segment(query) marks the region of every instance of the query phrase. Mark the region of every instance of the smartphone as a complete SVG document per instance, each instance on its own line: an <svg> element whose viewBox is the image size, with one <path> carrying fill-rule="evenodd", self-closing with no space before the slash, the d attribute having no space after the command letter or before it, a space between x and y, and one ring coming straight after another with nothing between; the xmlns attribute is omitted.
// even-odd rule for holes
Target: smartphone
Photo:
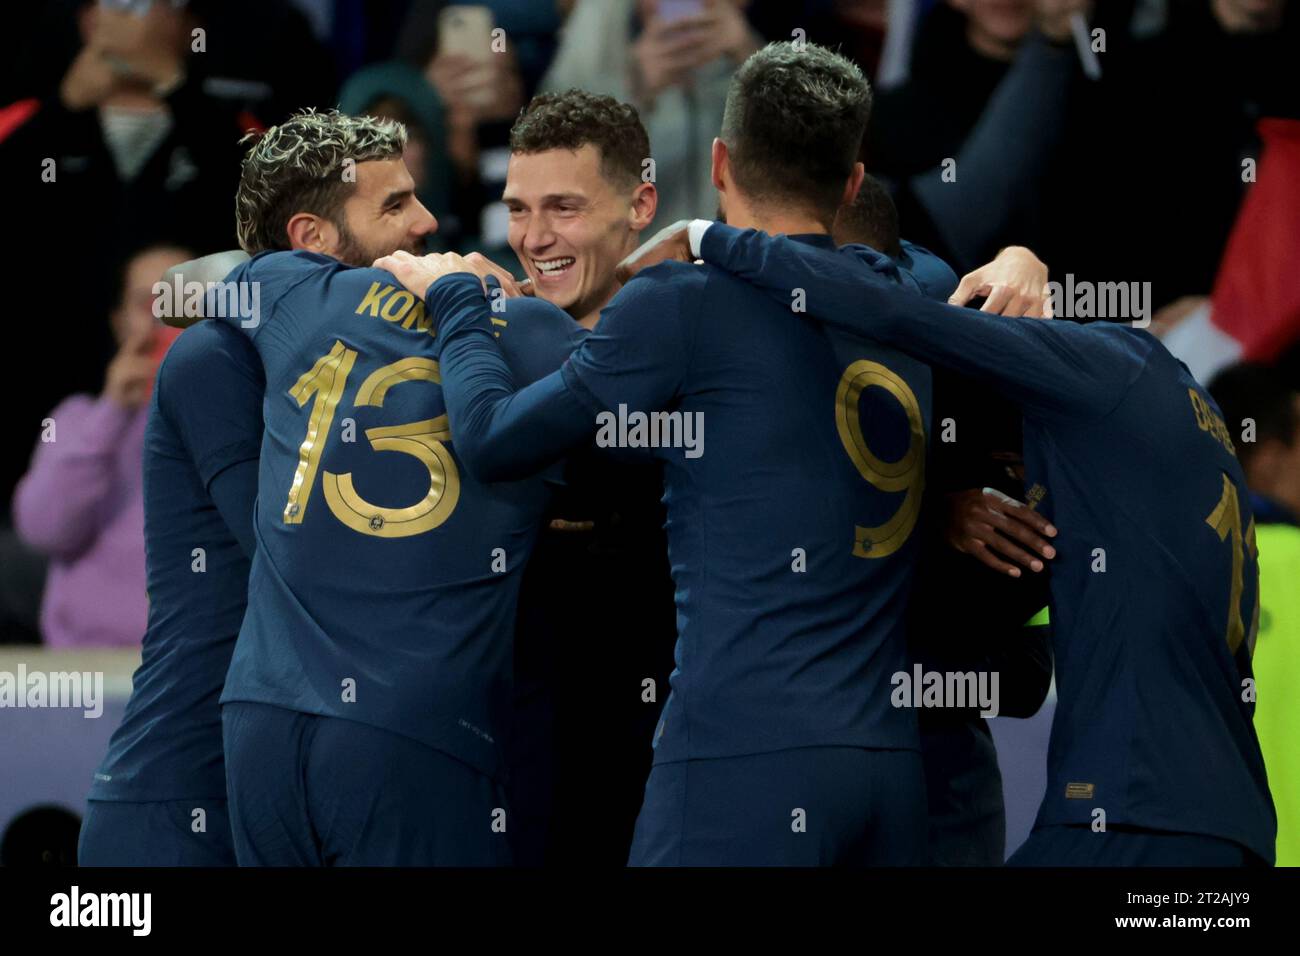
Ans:
<svg viewBox="0 0 1300 956"><path fill-rule="evenodd" d="M479 5L452 5L444 8L439 15L438 28L439 41L438 54L455 53L475 60L488 61L493 54L491 47L494 22L491 8Z"/></svg>
<svg viewBox="0 0 1300 956"><path fill-rule="evenodd" d="M700 15L704 12L704 0L659 0L656 10L656 17L665 22L673 22L677 20Z"/></svg>

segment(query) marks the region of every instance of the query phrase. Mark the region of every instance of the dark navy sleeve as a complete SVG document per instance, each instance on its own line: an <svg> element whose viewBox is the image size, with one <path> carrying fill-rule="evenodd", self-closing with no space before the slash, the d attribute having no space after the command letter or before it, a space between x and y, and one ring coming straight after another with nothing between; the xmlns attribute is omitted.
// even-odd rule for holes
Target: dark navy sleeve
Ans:
<svg viewBox="0 0 1300 956"><path fill-rule="evenodd" d="M629 282L602 311L598 325L563 370L569 385L584 399L592 415L626 405L629 410L647 412L668 408L678 395L694 351L693 330L699 326L695 320L703 294L708 271L692 265L670 262L650 268Z"/></svg>
<svg viewBox="0 0 1300 956"><path fill-rule="evenodd" d="M516 297L502 300L504 308L490 320L498 330L498 341L514 375L521 385L531 384L556 371L582 343L590 331L574 321L567 313L545 300L531 297ZM540 473L551 484L564 485L569 483L564 462L556 462Z"/></svg>
<svg viewBox="0 0 1300 956"><path fill-rule="evenodd" d="M427 311L436 324L435 357L439 362L443 396L458 457L470 473L483 482L517 480L537 473L594 433L597 425L585 406L570 390L559 370L516 392L516 381L495 338L488 303L478 277L468 274L453 274L431 284L425 295Z"/></svg>
<svg viewBox="0 0 1300 956"><path fill-rule="evenodd" d="M528 297L517 297L504 301L504 308L490 319L499 332L498 341L511 369L523 385L530 384L558 370L587 337L589 331L572 319L567 313L545 300Z"/></svg>
<svg viewBox="0 0 1300 956"><path fill-rule="evenodd" d="M256 546L254 527L254 513L258 490L259 472L259 463L256 458L239 462L225 469L214 477L209 487L208 492L224 523L235 538L245 557L252 560Z"/></svg>
<svg viewBox="0 0 1300 956"><path fill-rule="evenodd" d="M852 247L833 253L785 238L715 223L705 231L700 249L702 259L765 290L788 308L792 289L804 289L808 316L819 322L905 350L921 360L939 364L991 384L1021 406L1026 415L1041 417L1102 417L1115 408L1144 367L1149 345L1135 336L1110 334L1125 330L1096 328L1067 321L1004 318L921 299L875 272L872 263L856 256Z"/></svg>
<svg viewBox="0 0 1300 956"><path fill-rule="evenodd" d="M958 277L950 265L937 255L921 246L901 240L901 252L898 258L901 269L914 277L918 284L923 295L945 303L956 289L959 281Z"/></svg>
<svg viewBox="0 0 1300 956"><path fill-rule="evenodd" d="M253 513L256 494L256 464L261 450L264 382L261 363L250 343L231 327L203 321L182 333L169 349L156 380L159 409L177 433L204 486L217 505L226 524L247 552L251 554ZM221 481L228 471L247 464L237 480ZM221 495L215 492L220 483Z"/></svg>
<svg viewBox="0 0 1300 956"><path fill-rule="evenodd" d="M680 301L683 290L664 280L662 265L627 285L604 311L597 328L558 371L516 392L514 379L492 335L488 304L477 278L467 275L447 276L431 285L426 296L428 311L438 324L437 342L444 397L457 450L469 471L482 481L514 480L534 473L591 437L597 429L596 414L622 403L639 410L661 409L670 401L684 373L688 352L682 343Z"/></svg>

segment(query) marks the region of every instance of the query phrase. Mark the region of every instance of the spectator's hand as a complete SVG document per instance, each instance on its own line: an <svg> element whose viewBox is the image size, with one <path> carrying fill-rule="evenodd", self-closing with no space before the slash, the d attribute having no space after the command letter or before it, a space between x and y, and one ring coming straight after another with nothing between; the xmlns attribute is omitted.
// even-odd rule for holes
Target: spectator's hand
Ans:
<svg viewBox="0 0 1300 956"><path fill-rule="evenodd" d="M392 254L375 260L372 267L389 271L412 293L423 300L431 284L449 274L466 273L482 278L476 270L460 255L453 253L431 254L421 257L400 250Z"/></svg>
<svg viewBox="0 0 1300 956"><path fill-rule="evenodd" d="M494 55L491 61L494 67L491 91L492 97L483 96L484 105L480 113L481 121L487 122L513 121L524 105L524 89L522 77L513 51Z"/></svg>
<svg viewBox="0 0 1300 956"><path fill-rule="evenodd" d="M190 42L189 23L184 11L167 2L154 2L143 16L126 10L99 7L93 25L93 42L114 69L151 87L170 85L182 76Z"/></svg>
<svg viewBox="0 0 1300 956"><path fill-rule="evenodd" d="M428 65L425 75L447 107L449 125L456 129L474 128L481 123L514 119L523 104L523 84L513 53L493 54L487 61L452 52L439 54Z"/></svg>
<svg viewBox="0 0 1300 956"><path fill-rule="evenodd" d="M479 66L478 62L465 55L456 53L439 53L425 67L425 79L434 89L446 107L449 126L473 125L473 110L464 102L467 85L464 75L470 70Z"/></svg>
<svg viewBox="0 0 1300 956"><path fill-rule="evenodd" d="M135 334L124 342L107 368L103 396L123 408L132 409L141 407L148 399L157 368L157 361L153 351L154 336L152 330Z"/></svg>
<svg viewBox="0 0 1300 956"><path fill-rule="evenodd" d="M118 88L118 77L104 58L101 50L91 45L86 45L79 53L62 79L60 90L60 98L65 108L74 112L89 109L98 105Z"/></svg>
<svg viewBox="0 0 1300 956"><path fill-rule="evenodd" d="M1091 0L1035 0L1035 8L1036 22L1039 29L1048 39L1055 43L1065 43L1071 39L1071 17L1077 13L1089 14L1092 6Z"/></svg>
<svg viewBox="0 0 1300 956"><path fill-rule="evenodd" d="M710 62L720 55L720 41L714 34L721 15L712 6L703 13L666 22L656 15L648 19L641 34L632 47L632 57L638 93L645 102L653 101L662 91L685 82L693 70Z"/></svg>
<svg viewBox="0 0 1300 956"><path fill-rule="evenodd" d="M1025 247L1007 247L992 262L973 271L962 278L957 288L948 300L950 304L963 305L978 296L987 297L981 312L1020 317L1052 318L1047 266Z"/></svg>
<svg viewBox="0 0 1300 956"><path fill-rule="evenodd" d="M743 11L743 5L734 0L707 0L703 18L714 41L714 55L706 63L720 56L726 56L738 65L763 46L763 39L751 27Z"/></svg>
<svg viewBox="0 0 1300 956"><path fill-rule="evenodd" d="M1021 577L1020 566L1039 573L1046 565L1037 555L1050 560L1057 552L1045 538L1056 536L1056 528L1042 516L1025 505L992 488L963 490L947 496L948 514L946 537L949 544L958 551L969 555L989 567L1013 577Z"/></svg>
<svg viewBox="0 0 1300 956"><path fill-rule="evenodd" d="M680 220L659 231L647 241L627 256L616 268L616 277L620 283L625 283L642 270L667 260L694 262L690 248L689 232L690 220Z"/></svg>

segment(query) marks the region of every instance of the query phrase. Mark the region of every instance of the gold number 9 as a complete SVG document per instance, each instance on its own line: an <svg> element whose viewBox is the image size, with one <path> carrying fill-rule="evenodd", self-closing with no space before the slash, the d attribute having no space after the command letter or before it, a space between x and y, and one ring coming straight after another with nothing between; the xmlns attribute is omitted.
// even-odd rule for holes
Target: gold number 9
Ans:
<svg viewBox="0 0 1300 956"><path fill-rule="evenodd" d="M898 509L889 520L876 527L855 526L853 555L864 558L882 558L894 553L906 542L919 517L924 482L925 448L924 424L920 407L914 392L902 378L880 363L864 359L851 364L841 377L835 403L837 429L845 449L862 477L878 490L888 493L906 492ZM861 428L859 405L861 393L869 387L879 387L890 393L901 405L906 414L910 433L908 448L903 457L893 462L882 462L870 449Z"/></svg>

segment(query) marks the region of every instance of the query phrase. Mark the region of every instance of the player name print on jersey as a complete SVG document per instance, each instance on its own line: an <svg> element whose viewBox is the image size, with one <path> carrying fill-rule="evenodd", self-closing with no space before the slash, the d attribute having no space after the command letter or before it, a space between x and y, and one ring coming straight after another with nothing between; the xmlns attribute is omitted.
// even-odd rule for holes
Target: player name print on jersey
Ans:
<svg viewBox="0 0 1300 956"><path fill-rule="evenodd" d="M1226 425L1221 416L1212 409L1195 389L1189 387L1188 392L1198 427L1218 440L1229 453L1236 455L1235 447Z"/></svg>
<svg viewBox="0 0 1300 956"><path fill-rule="evenodd" d="M416 299L414 295L398 286L374 281L355 310L355 314L381 318L388 322L399 324L401 328L427 332L431 335L436 335L422 301Z"/></svg>

